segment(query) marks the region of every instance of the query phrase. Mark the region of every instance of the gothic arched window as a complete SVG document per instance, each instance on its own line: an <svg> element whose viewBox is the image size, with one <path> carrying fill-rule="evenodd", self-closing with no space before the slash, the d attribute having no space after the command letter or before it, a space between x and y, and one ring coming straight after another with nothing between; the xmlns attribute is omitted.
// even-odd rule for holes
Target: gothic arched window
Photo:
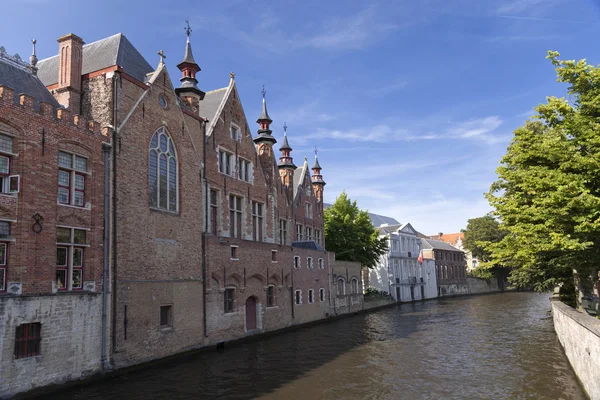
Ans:
<svg viewBox="0 0 600 400"><path fill-rule="evenodd" d="M153 135L150 142L149 153L149 175L150 197L150 206L159 209L173 212L177 211L178 190L177 185L177 158L174 147L173 141L167 131L164 127L160 127Z"/></svg>

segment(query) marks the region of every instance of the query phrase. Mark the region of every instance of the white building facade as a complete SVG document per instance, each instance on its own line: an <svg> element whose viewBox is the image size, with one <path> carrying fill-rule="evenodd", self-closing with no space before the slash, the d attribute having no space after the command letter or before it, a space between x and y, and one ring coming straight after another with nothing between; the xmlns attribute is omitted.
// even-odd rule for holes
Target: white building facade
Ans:
<svg viewBox="0 0 600 400"><path fill-rule="evenodd" d="M390 226L384 225L378 227L381 237L387 236L389 249L387 253L381 257L380 262L375 268L370 271L369 282L370 286L382 292L388 292L397 302L404 302L420 300L437 297L437 286L434 260L428 260L418 261L421 248L421 240L417 235L417 231L408 223Z"/></svg>

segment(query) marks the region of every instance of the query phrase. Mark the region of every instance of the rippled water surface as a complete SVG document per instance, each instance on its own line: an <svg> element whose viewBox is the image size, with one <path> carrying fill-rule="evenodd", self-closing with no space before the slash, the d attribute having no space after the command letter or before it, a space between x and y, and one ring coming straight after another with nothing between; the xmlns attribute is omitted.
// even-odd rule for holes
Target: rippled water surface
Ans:
<svg viewBox="0 0 600 400"><path fill-rule="evenodd" d="M586 399L554 334L547 294L521 293L504 293L485 296L438 300L395 307L343 319L228 348L223 351L194 354L174 361L99 382L59 392L45 398L68 399L101 399L118 398L141 399L186 399L190 398L215 399L544 399Z"/></svg>

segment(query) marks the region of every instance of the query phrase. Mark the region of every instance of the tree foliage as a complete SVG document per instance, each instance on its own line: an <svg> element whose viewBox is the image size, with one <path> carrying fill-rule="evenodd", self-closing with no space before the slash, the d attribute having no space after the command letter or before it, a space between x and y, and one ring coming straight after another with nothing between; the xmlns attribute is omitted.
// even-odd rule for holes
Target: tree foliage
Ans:
<svg viewBox="0 0 600 400"><path fill-rule="evenodd" d="M491 260L491 252L485 247L489 244L499 242L505 236L505 232L501 231L499 221L491 215L486 215L486 216L470 219L467 222L467 227L463 231L464 234L463 247L471 251L472 255L479 260L485 262Z"/></svg>
<svg viewBox="0 0 600 400"><path fill-rule="evenodd" d="M386 238L380 238L377 231L372 224L367 212L359 209L356 201L351 201L343 191L331 208L327 208L324 213L325 233L325 238L328 250L336 252L336 259L347 261L358 261L363 266L371 268L378 264L379 259L388 249Z"/></svg>
<svg viewBox="0 0 600 400"><path fill-rule="evenodd" d="M510 282L520 287L530 287L540 291L549 290L558 284L571 285L575 276L578 288L582 289L582 282L591 284L590 278L597 278L596 267L600 261L600 69L581 61L561 61L557 52L548 52L548 58L556 68L558 81L569 84L568 92L569 98L548 97L546 103L536 107L537 115L517 129L497 172L498 180L493 183L487 196L490 203L496 210L494 214L502 221L501 228L506 234L501 241L483 246L491 254L487 263L512 267Z"/></svg>

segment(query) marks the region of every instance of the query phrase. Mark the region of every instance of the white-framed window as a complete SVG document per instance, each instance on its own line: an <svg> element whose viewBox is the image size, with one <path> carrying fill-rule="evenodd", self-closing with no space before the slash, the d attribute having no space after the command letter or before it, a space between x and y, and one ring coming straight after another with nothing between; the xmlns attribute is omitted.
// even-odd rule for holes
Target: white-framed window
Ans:
<svg viewBox="0 0 600 400"><path fill-rule="evenodd" d="M263 237L263 204L252 200L252 237L254 241L261 241L262 243Z"/></svg>
<svg viewBox="0 0 600 400"><path fill-rule="evenodd" d="M322 270L324 269L324 262L323 258L319 258L318 261L318 268Z"/></svg>
<svg viewBox="0 0 600 400"><path fill-rule="evenodd" d="M8 257L8 242L2 242L1 239L10 239L10 222L4 221L0 221L0 293L6 291L7 287L7 279Z"/></svg>
<svg viewBox="0 0 600 400"><path fill-rule="evenodd" d="M314 303L314 291L313 289L309 289L308 292L308 303L310 304Z"/></svg>
<svg viewBox="0 0 600 400"><path fill-rule="evenodd" d="M230 134L232 139L237 141L241 141L241 131L240 127L232 123L230 127Z"/></svg>
<svg viewBox="0 0 600 400"><path fill-rule="evenodd" d="M0 193L7 194L18 194L20 187L20 175L11 175L13 156L16 156L13 152L13 139L11 136L0 134Z"/></svg>
<svg viewBox="0 0 600 400"><path fill-rule="evenodd" d="M249 161L246 160L242 158L238 158L238 179L242 180L246 182L252 182L253 174L253 164Z"/></svg>
<svg viewBox="0 0 600 400"><path fill-rule="evenodd" d="M219 191L212 189L210 189L210 208L209 233L216 235L218 234L218 223L219 195Z"/></svg>
<svg viewBox="0 0 600 400"><path fill-rule="evenodd" d="M234 158L233 154L226 150L220 149L218 153L218 170L219 172L229 176L233 176L233 166L234 166L233 162Z"/></svg>
<svg viewBox="0 0 600 400"><path fill-rule="evenodd" d="M312 269L313 267L313 258L311 257L307 257L307 267L308 269Z"/></svg>
<svg viewBox="0 0 600 400"><path fill-rule="evenodd" d="M88 158L80 156L62 151L58 152L58 164L59 168L58 181L58 203L80 207L84 207L85 203L85 183L88 172Z"/></svg>
<svg viewBox="0 0 600 400"><path fill-rule="evenodd" d="M87 229L57 226L56 231L56 270L55 279L57 290L62 291L81 290L83 287L83 276L85 248L90 246L87 243Z"/></svg>
<svg viewBox="0 0 600 400"><path fill-rule="evenodd" d="M312 210L312 206L309 202L305 203L305 217L311 219L313 218Z"/></svg>
<svg viewBox="0 0 600 400"><path fill-rule="evenodd" d="M310 227L306 227L306 233L305 240L312 240L312 228Z"/></svg>
<svg viewBox="0 0 600 400"><path fill-rule="evenodd" d="M303 228L301 224L296 224L296 240L298 241L302 241L303 237Z"/></svg>
<svg viewBox="0 0 600 400"><path fill-rule="evenodd" d="M299 268L301 267L300 258L299 256L294 256L294 268L298 269Z"/></svg>
<svg viewBox="0 0 600 400"><path fill-rule="evenodd" d="M295 293L295 304L297 305L301 305L302 303L302 291L300 290L296 290Z"/></svg>
<svg viewBox="0 0 600 400"><path fill-rule="evenodd" d="M396 240L391 240L392 244L392 249L394 252L398 251L398 241Z"/></svg>
<svg viewBox="0 0 600 400"><path fill-rule="evenodd" d="M287 221L283 219L280 219L279 224L279 243L283 245L285 245L287 240Z"/></svg>
<svg viewBox="0 0 600 400"><path fill-rule="evenodd" d="M356 278L352 278L351 283L351 288L352 294L358 294L358 279Z"/></svg>
<svg viewBox="0 0 600 400"><path fill-rule="evenodd" d="M239 260L238 255L238 246L236 245L232 245L230 246L231 260Z"/></svg>
<svg viewBox="0 0 600 400"><path fill-rule="evenodd" d="M241 197L234 195L229 195L230 222L230 237L242 239L242 206L243 200Z"/></svg>
<svg viewBox="0 0 600 400"><path fill-rule="evenodd" d="M150 142L149 157L149 175L150 197L150 206L158 209L172 212L176 212L178 208L178 174L177 157L174 146L173 140L164 127L160 127L153 135Z"/></svg>
<svg viewBox="0 0 600 400"><path fill-rule="evenodd" d="M337 281L337 295L345 295L345 281L341 276Z"/></svg>
<svg viewBox="0 0 600 400"><path fill-rule="evenodd" d="M401 237L401 251L407 251L405 239L404 237Z"/></svg>
<svg viewBox="0 0 600 400"><path fill-rule="evenodd" d="M320 288L319 291L319 298L320 302L323 302L325 299L325 290L324 288Z"/></svg>

